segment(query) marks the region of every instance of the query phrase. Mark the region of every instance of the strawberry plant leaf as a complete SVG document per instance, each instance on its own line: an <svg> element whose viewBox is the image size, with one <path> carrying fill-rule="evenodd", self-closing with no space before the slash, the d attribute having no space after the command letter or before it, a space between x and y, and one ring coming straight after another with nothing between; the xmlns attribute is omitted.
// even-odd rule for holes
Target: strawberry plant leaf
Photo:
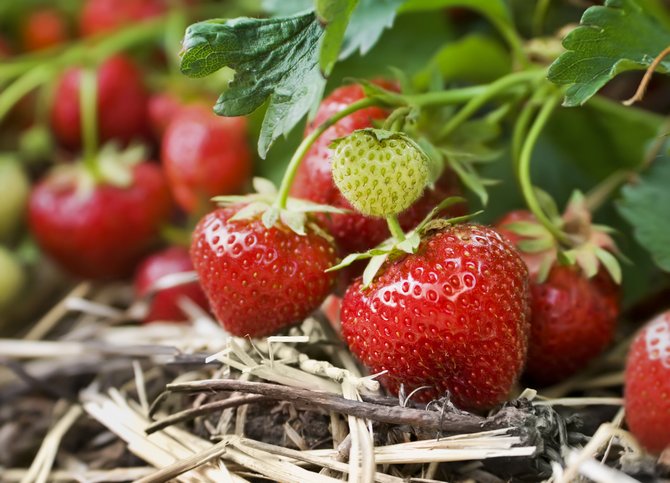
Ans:
<svg viewBox="0 0 670 483"><path fill-rule="evenodd" d="M287 134L320 99L325 85L325 80L319 70L319 47L323 31L312 11L287 17L264 19L240 18L232 20L211 20L194 24L187 29L183 43L181 71L189 77L204 77L224 67L235 68L236 74L228 88L220 96L214 109L217 114L225 116L237 116L250 114L267 101L268 105L258 140L258 151L261 157L265 157L271 145L279 136Z"/></svg>
<svg viewBox="0 0 670 483"><path fill-rule="evenodd" d="M320 53L320 66L325 75L329 75L337 60L345 35L350 18L354 10L358 3L358 0L315 0L317 19L325 26L325 32L322 38Z"/></svg>
<svg viewBox="0 0 670 483"><path fill-rule="evenodd" d="M670 44L670 32L663 27L633 0L607 0L604 6L594 6L587 9L582 17L580 26L568 34L562 43L567 50L549 68L548 76L551 81L560 85L569 85L563 104L567 106L575 106L584 104L601 88L617 75L625 71L646 69L660 52ZM666 59L658 66L657 71L666 73L670 71L670 59Z"/></svg>
<svg viewBox="0 0 670 483"><path fill-rule="evenodd" d="M625 186L622 190L623 199L618 203L618 210L633 227L634 237L651 255L657 266L666 271L670 271L670 227L667 222L670 218L670 191L668 187L670 183L670 160L666 157L657 160L650 170L642 176L638 183Z"/></svg>
<svg viewBox="0 0 670 483"><path fill-rule="evenodd" d="M395 18L397 9L403 4L405 0L359 0L358 4L352 14L347 28L339 58L344 59L352 55L357 51L363 56L376 44L384 30L392 26Z"/></svg>

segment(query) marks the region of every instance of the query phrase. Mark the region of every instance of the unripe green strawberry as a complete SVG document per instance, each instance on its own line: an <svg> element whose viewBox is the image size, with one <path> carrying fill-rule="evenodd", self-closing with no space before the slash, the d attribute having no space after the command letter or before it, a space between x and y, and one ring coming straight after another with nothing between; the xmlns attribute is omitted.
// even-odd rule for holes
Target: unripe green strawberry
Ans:
<svg viewBox="0 0 670 483"><path fill-rule="evenodd" d="M363 215L382 217L398 214L411 206L422 194L429 180L429 167L428 158L414 142L405 135L401 133L375 129L365 129L355 131L347 137L337 140L330 146L334 148L332 159L332 171L334 182L345 197Z"/></svg>

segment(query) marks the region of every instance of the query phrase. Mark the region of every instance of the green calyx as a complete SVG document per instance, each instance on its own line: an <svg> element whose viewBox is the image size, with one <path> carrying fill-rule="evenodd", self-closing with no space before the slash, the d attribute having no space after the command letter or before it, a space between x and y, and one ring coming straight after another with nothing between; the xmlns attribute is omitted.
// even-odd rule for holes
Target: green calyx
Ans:
<svg viewBox="0 0 670 483"><path fill-rule="evenodd" d="M345 197L358 211L367 216L384 217L397 214L410 207L422 194L430 179L430 170L429 159L417 143L402 133L376 129L364 129L355 131L350 135L334 141L331 146L334 150L332 157L332 173L335 184Z"/></svg>
<svg viewBox="0 0 670 483"><path fill-rule="evenodd" d="M250 219L260 216L265 227L269 229L279 222L286 226L298 235L306 235L305 228L309 221L308 214L321 212L325 213L344 214L348 211L328 205L323 205L300 199L287 198L285 207L281 208L277 206L278 190L271 181L264 178L257 177L252 180L256 193L245 195L216 196L212 200L220 206L244 205L230 220L243 220Z"/></svg>
<svg viewBox="0 0 670 483"><path fill-rule="evenodd" d="M434 231L443 229L447 226L466 221L481 213L481 211L468 215L446 219L437 218L439 214L452 205L467 201L461 197L449 197L436 206L414 229L404 235L402 239L395 235L369 251L349 254L338 264L326 270L328 272L338 270L348 266L356 261L368 259L369 261L362 278L363 287L369 286L387 259L405 254L412 254L416 253L423 237Z"/></svg>

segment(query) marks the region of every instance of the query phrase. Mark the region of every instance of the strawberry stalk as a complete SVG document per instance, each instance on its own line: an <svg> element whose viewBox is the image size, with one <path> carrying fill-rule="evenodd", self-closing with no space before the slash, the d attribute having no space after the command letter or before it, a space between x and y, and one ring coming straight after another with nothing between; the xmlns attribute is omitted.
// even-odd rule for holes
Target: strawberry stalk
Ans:
<svg viewBox="0 0 670 483"><path fill-rule="evenodd" d="M83 161L86 168L90 175L97 181L100 177L100 169L97 160L98 141L97 112L97 75L95 70L91 68L86 68L82 70L80 78L80 97L79 95L83 141Z"/></svg>
<svg viewBox="0 0 670 483"><path fill-rule="evenodd" d="M453 132L459 126L473 115L488 102L499 94L508 92L512 88L541 79L547 74L542 70L531 70L513 73L505 76L491 83L478 95L470 99L457 114L449 120L439 134L439 138L444 138Z"/></svg>
<svg viewBox="0 0 670 483"><path fill-rule="evenodd" d="M390 232L395 241L399 243L406 239L405 233L400 225L397 215L390 215L386 217L387 224Z"/></svg>
<svg viewBox="0 0 670 483"><path fill-rule="evenodd" d="M381 102L374 98L366 97L351 104L341 111L333 115L323 123L309 135L305 137L293 155L287 167L283 177L275 203L275 207L281 210L286 209L290 189L298 169L300 163L314 142L330 127L341 119L359 110L377 105Z"/></svg>
<svg viewBox="0 0 670 483"><path fill-rule="evenodd" d="M555 224L545 213L540 204L531 181L530 168L530 164L533 150L541 132L548 121L555 108L562 99L562 93L557 93L546 99L529 130L520 152L517 169L517 173L523 196L529 209L540 223L560 242L569 246L570 241L566 234L558 228Z"/></svg>

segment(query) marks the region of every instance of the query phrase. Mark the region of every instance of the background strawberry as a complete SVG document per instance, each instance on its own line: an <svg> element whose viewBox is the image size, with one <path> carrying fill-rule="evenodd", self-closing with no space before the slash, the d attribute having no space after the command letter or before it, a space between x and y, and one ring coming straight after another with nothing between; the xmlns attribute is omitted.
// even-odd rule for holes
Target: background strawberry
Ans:
<svg viewBox="0 0 670 483"><path fill-rule="evenodd" d="M210 205L209 200L216 195L232 194L240 191L249 180L252 170L251 153L247 143L246 119L242 117L218 117L209 108L202 105L193 105L180 109L175 115L164 134L161 147L162 161L173 193L180 206L187 212L199 212Z"/></svg>
<svg viewBox="0 0 670 483"><path fill-rule="evenodd" d="M385 264L368 288L363 288L360 277L353 283L344 296L341 314L342 333L350 348L373 373L388 371L380 380L395 394L403 384L406 394L422 386L430 387L417 392L416 398L425 401L447 395L458 407L480 410L489 408L505 399L521 372L525 361L529 326L527 269L514 248L492 229L475 225L457 225L447 227L425 236L415 255L406 255Z"/></svg>
<svg viewBox="0 0 670 483"><path fill-rule="evenodd" d="M528 267L531 281L531 332L525 373L534 384L547 385L561 381L583 368L610 344L614 336L619 309L620 292L618 286L602 268L595 277L587 278L578 265L562 266L555 259L556 253L554 249L539 252L528 252L521 250L520 255ZM534 222L535 218L528 211L515 211L502 218L496 226L500 233L517 246L528 239L508 229L512 222ZM539 282L538 276L545 257L549 257L551 267L546 280Z"/></svg>
<svg viewBox="0 0 670 483"><path fill-rule="evenodd" d="M87 0L82 8L79 23L80 32L84 37L113 31L128 24L158 16L166 11L168 2L164 0Z"/></svg>
<svg viewBox="0 0 670 483"><path fill-rule="evenodd" d="M29 221L31 230L42 249L70 273L86 278L103 279L121 277L131 274L136 264L157 240L160 228L167 220L171 212L172 202L167 185L159 166L147 163L139 163L132 168L132 181L128 187L119 187L104 183L93 185L81 182L82 177L87 177L78 166L66 167L65 172L56 170L35 186L29 199Z"/></svg>
<svg viewBox="0 0 670 483"><path fill-rule="evenodd" d="M267 229L258 217L251 219L231 220L239 207L219 208L205 216L195 229L191 250L191 256L202 286L209 299L212 310L224 328L233 335L259 337L272 334L285 327L300 322L321 304L333 287L336 275L323 272L337 262L333 244L310 226L306 225L306 235L298 235L280 222Z"/></svg>
<svg viewBox="0 0 670 483"><path fill-rule="evenodd" d="M125 55L115 55L102 63L97 71L97 109L99 140L103 142L114 138L126 143L134 139L146 137L148 131L147 116L147 103L148 95L143 83L141 70ZM81 145L81 126L79 93L80 69L76 68L68 70L62 75L55 92L50 114L52 129L57 139L66 147L75 148Z"/></svg>
<svg viewBox="0 0 670 483"><path fill-rule="evenodd" d="M386 110L376 107L370 107L356 112L344 118L326 130L314 143L302 161L291 189L291 196L308 200L321 204L326 204L354 211L352 207L334 183L331 170L331 151L328 146L335 139L349 135L355 130L371 127L374 121L383 119L389 114ZM385 220L366 216L354 212L346 214L331 214L318 216L321 222L333 236L342 255L355 252L363 252L379 244L390 236ZM460 194L460 190L456 177L448 170L438 179L433 189L427 189L422 197L409 208L399 215L400 224L404 230L409 230L419 223L430 210L447 197ZM306 135L310 133L331 116L365 96L363 89L360 85L355 84L337 88L323 100L312 123L307 127ZM462 207L458 205L448 211L452 214L462 214ZM387 88L395 88L390 83L383 81L375 81Z"/></svg>
<svg viewBox="0 0 670 483"><path fill-rule="evenodd" d="M21 39L24 50L29 51L36 51L59 45L65 43L70 37L69 32L68 19L62 12L54 8L46 7L42 7L31 11L22 22L21 27Z"/></svg>
<svg viewBox="0 0 670 483"><path fill-rule="evenodd" d="M670 445L670 312L669 310L648 322L637 335L631 346L627 359L625 374L625 401L626 421L631 431L645 448L654 453L659 453Z"/></svg>
<svg viewBox="0 0 670 483"><path fill-rule="evenodd" d="M188 250L177 246L173 246L153 254L142 261L135 274L134 283L135 292L137 297L143 297L153 289L156 283L164 276L193 271L193 265ZM176 322L188 320L186 316L178 305L180 298L187 298L208 311L208 301L198 282L192 282L156 291L151 300L148 312L143 322L162 321L172 321Z"/></svg>

